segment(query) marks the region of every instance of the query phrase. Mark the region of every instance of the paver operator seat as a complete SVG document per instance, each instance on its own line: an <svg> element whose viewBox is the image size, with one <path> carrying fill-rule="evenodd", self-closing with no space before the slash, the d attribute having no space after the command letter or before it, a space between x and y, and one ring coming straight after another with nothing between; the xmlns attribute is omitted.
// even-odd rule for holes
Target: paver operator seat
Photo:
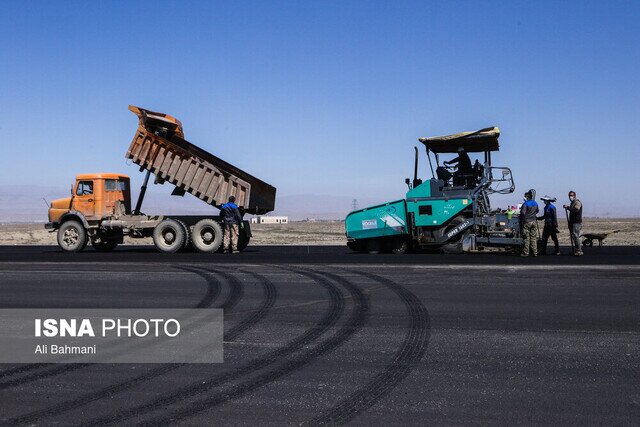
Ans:
<svg viewBox="0 0 640 427"><path fill-rule="evenodd" d="M419 139L426 147L428 156L430 152L434 153L437 166L435 174L438 180L443 180L445 188L470 189L474 189L482 179L484 171L484 166L480 161L476 159L471 169L470 173L460 174L453 174L444 166L440 165L439 154L456 154L461 147L467 153L484 153L484 164L490 163L491 151L498 151L499 147L498 139L501 131L496 127L491 127L472 132L464 132L452 135L424 138Z"/></svg>

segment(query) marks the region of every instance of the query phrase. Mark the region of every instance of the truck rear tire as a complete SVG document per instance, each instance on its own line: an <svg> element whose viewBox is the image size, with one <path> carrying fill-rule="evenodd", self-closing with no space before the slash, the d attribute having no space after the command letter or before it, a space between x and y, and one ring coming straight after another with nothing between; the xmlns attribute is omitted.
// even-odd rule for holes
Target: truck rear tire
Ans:
<svg viewBox="0 0 640 427"><path fill-rule="evenodd" d="M80 252L85 248L88 242L88 237L87 232L83 225L79 222L74 220L70 220L63 223L58 230L57 239L59 245L64 252Z"/></svg>
<svg viewBox="0 0 640 427"><path fill-rule="evenodd" d="M186 233L184 227L178 221L171 219L165 219L156 226L153 231L153 241L158 250L167 253L174 253L183 248L186 240Z"/></svg>
<svg viewBox="0 0 640 427"><path fill-rule="evenodd" d="M223 239L223 231L219 223L212 219L202 219L196 223L193 229L191 240L193 245L199 252L208 253L212 253L217 251L221 247Z"/></svg>
<svg viewBox="0 0 640 427"><path fill-rule="evenodd" d="M185 222L180 220L175 220L183 227L185 234L185 238L183 246L180 250L189 252L192 248L191 247L192 242L191 239L191 232L190 228Z"/></svg>

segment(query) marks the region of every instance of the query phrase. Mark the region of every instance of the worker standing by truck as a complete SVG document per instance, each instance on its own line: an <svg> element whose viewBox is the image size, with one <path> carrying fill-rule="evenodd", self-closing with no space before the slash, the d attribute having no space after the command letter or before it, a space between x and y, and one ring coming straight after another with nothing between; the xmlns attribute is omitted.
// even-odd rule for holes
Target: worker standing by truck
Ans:
<svg viewBox="0 0 640 427"><path fill-rule="evenodd" d="M582 226L582 212L583 206L580 200L578 200L574 191L570 191L568 194L570 202L570 205L562 205L568 214L568 224L570 232L574 256L582 256L583 254L581 246L580 237Z"/></svg>
<svg viewBox="0 0 640 427"><path fill-rule="evenodd" d="M224 234L223 251L236 254L239 253L238 248L239 228L242 221L242 217L238 207L235 203L235 196L229 196L228 203L221 205L221 214L224 224Z"/></svg>
<svg viewBox="0 0 640 427"><path fill-rule="evenodd" d="M556 198L552 198L548 196L545 196L541 198L545 205L543 211L543 215L537 219L540 220L544 220L544 226L542 235L541 252L542 255L546 255L546 248L550 236L555 246L555 254L560 256L559 244L557 236L558 231L557 214L556 209L552 202L556 202Z"/></svg>
<svg viewBox="0 0 640 427"><path fill-rule="evenodd" d="M534 190L530 190L525 193L525 201L521 208L519 218L524 242L523 251L521 256L526 257L531 253L534 257L537 256L537 214L539 210L538 204L534 200Z"/></svg>

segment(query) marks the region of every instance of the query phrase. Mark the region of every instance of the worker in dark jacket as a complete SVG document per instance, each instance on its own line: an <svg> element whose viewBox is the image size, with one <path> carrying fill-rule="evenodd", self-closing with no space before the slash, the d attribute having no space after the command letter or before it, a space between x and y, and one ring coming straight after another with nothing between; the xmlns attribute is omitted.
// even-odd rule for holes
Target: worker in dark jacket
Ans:
<svg viewBox="0 0 640 427"><path fill-rule="evenodd" d="M534 199L534 190L530 190L525 193L525 200L521 208L519 216L520 223L524 244L521 256L526 257L531 253L534 257L537 256L537 214L539 211L538 205Z"/></svg>
<svg viewBox="0 0 640 427"><path fill-rule="evenodd" d="M571 238L573 249L573 255L578 256L582 256L583 254L581 246L580 237L582 226L582 212L583 206L580 200L578 200L574 191L570 191L568 194L570 202L570 205L563 205L563 208L567 211L569 216L568 221L569 229L571 234Z"/></svg>
<svg viewBox="0 0 640 427"><path fill-rule="evenodd" d="M239 253L238 248L239 228L242 221L242 217L238 207L235 203L235 196L230 196L227 203L222 205L220 209L224 225L224 230L223 251L226 252L228 251L235 254Z"/></svg>
<svg viewBox="0 0 640 427"><path fill-rule="evenodd" d="M457 151L459 156L449 161L445 161L444 164L449 166L453 165L457 166L456 170L453 174L453 186L462 185L466 185L466 175L472 174L472 164L468 154L465 151L463 147L459 147Z"/></svg>
<svg viewBox="0 0 640 427"><path fill-rule="evenodd" d="M555 246L555 254L560 256L559 244L557 235L558 231L558 227L556 207L551 203L557 200L548 196L541 197L541 199L544 203L543 215L537 218L539 220L544 220L544 224L542 236L541 253L542 255L546 255L546 248L550 236Z"/></svg>

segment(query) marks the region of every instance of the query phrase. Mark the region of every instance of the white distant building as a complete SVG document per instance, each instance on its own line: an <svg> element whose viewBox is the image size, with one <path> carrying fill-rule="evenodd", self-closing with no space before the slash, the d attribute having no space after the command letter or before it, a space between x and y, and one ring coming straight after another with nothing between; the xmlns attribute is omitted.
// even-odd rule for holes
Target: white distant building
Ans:
<svg viewBox="0 0 640 427"><path fill-rule="evenodd" d="M251 223L256 224L284 224L289 222L288 217L286 216L258 216L251 218Z"/></svg>

